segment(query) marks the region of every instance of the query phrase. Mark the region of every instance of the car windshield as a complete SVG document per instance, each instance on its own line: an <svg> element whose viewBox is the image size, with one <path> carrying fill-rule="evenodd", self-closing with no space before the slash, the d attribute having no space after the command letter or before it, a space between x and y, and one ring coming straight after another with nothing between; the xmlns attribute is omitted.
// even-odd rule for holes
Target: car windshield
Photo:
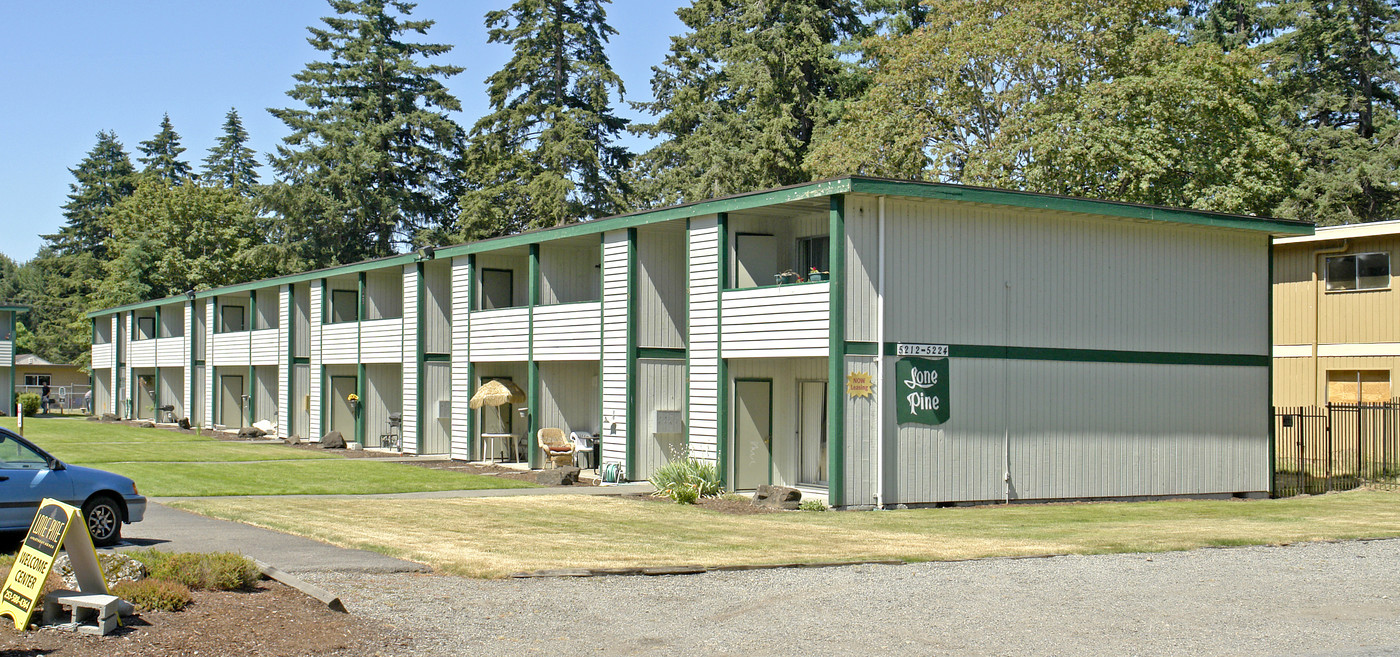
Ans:
<svg viewBox="0 0 1400 657"><path fill-rule="evenodd" d="M0 433L0 469L37 469L47 467L47 460L40 454L28 446Z"/></svg>

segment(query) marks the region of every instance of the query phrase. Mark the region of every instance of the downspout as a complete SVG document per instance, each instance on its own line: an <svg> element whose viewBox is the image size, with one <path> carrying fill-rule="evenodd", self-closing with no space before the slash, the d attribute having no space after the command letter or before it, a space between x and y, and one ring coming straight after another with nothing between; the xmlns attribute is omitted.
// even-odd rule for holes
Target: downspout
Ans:
<svg viewBox="0 0 1400 657"><path fill-rule="evenodd" d="M1322 293L1319 258L1323 256L1347 251L1349 247L1349 240L1344 239L1339 246L1315 249L1310 260L1311 273L1314 290L1314 322L1311 348L1314 374L1312 386L1314 393L1314 405L1320 406L1324 403L1319 393L1321 388L1319 384L1320 370L1320 359L1319 355L1320 341L1320 322ZM1274 385L1271 380L1270 386Z"/></svg>
<svg viewBox="0 0 1400 657"><path fill-rule="evenodd" d="M878 199L877 315L876 336L876 379L878 383L876 387L875 437L877 450L876 461L876 483L875 500L877 509L885 509L885 437L883 431L884 426L885 404L883 399L885 380L885 359L883 346L885 342L885 277L885 205L886 197L882 196Z"/></svg>

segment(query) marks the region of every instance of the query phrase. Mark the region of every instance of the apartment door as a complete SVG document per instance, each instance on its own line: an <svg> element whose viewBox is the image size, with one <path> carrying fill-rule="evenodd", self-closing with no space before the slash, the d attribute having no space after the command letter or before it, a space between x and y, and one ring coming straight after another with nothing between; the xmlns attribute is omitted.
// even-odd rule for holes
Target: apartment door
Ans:
<svg viewBox="0 0 1400 657"><path fill-rule="evenodd" d="M759 485L770 483L772 454L771 445L772 421L772 380L739 379L735 381L734 394L734 486L740 490L753 490Z"/></svg>
<svg viewBox="0 0 1400 657"><path fill-rule="evenodd" d="M799 482L803 484L822 486L827 486L827 389L825 381L799 381L799 416L798 430L800 467L799 472Z"/></svg>
<svg viewBox="0 0 1400 657"><path fill-rule="evenodd" d="M355 429L355 410L352 404L348 401L348 397L353 394L358 394L358 381L356 376L330 376L331 399L329 405L331 409L330 430L339 432L348 443L358 439Z"/></svg>
<svg viewBox="0 0 1400 657"><path fill-rule="evenodd" d="M246 398L244 391L243 375L221 375L220 380L220 394L219 423L226 427L234 428L244 426L243 416Z"/></svg>

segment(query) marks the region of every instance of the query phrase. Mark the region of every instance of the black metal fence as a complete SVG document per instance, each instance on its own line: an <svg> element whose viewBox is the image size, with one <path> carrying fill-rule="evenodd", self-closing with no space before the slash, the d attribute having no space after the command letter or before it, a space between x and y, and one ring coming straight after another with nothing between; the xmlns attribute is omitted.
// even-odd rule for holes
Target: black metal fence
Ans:
<svg viewBox="0 0 1400 657"><path fill-rule="evenodd" d="M1350 489L1368 483L1392 486L1400 485L1400 400L1387 403L1349 404L1331 404L1321 407L1274 407L1275 467L1274 495L1282 496Z"/></svg>

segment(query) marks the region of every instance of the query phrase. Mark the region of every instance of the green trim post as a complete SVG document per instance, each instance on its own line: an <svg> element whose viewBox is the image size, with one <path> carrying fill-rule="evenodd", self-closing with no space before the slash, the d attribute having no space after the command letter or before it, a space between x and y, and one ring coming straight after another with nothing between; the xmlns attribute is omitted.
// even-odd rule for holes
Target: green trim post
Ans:
<svg viewBox="0 0 1400 657"><path fill-rule="evenodd" d="M637 430L637 372L638 342L637 277L638 260L636 228L627 228L627 263L626 280L627 300L626 311L627 315L626 332L626 426L627 432L625 437L626 479L631 480L638 478L637 457L637 446L639 434Z"/></svg>
<svg viewBox="0 0 1400 657"><path fill-rule="evenodd" d="M416 344L415 355L417 368L416 373L416 382L417 388L415 416L415 454L424 454L425 415L424 413L425 361L426 324L424 307L426 298L425 276L426 272L425 262L415 262L416 288Z"/></svg>
<svg viewBox="0 0 1400 657"><path fill-rule="evenodd" d="M12 342L11 343L9 363L9 374L10 404L15 405L17 401L16 390L16 385L15 364L14 359L15 355L14 342L16 335L16 323L17 311L10 311L8 333ZM89 367L91 379L91 367ZM95 332L95 322L94 324L94 334Z"/></svg>
<svg viewBox="0 0 1400 657"><path fill-rule="evenodd" d="M828 427L828 496L831 507L845 506L844 474L845 454L845 410L844 387L846 362L845 322L846 257L845 195L830 196L829 239L830 255L829 312Z"/></svg>
<svg viewBox="0 0 1400 657"><path fill-rule="evenodd" d="M472 410L468 409L467 414L468 451L467 458L469 461L474 460L481 460L477 423L477 412ZM476 375L474 363L469 361L466 365L468 382L469 388L476 389Z"/></svg>
<svg viewBox="0 0 1400 657"><path fill-rule="evenodd" d="M189 346L189 371L186 382L188 390L184 412L185 418L193 418L195 414L193 410L196 406L196 369L198 360L196 350L196 313L196 300L188 300L186 304L186 311L187 327L186 336Z"/></svg>
<svg viewBox="0 0 1400 657"><path fill-rule="evenodd" d="M366 272L360 271L357 280L358 299L357 316L356 321L361 322L365 321L367 304L366 293Z"/></svg>
<svg viewBox="0 0 1400 657"><path fill-rule="evenodd" d="M294 317L296 310L295 288L293 284L286 284L286 302L281 305L286 312L287 322L287 342L285 375L285 397L284 406L287 410L285 417L280 418L284 435L289 436L295 432L297 410L294 402L295 398L295 381L296 359L295 354L296 334L295 330L296 324ZM282 320L279 313L279 325Z"/></svg>
<svg viewBox="0 0 1400 657"><path fill-rule="evenodd" d="M257 290L251 290L249 293L249 306L248 317L246 318L247 324L246 330L251 332L257 329ZM250 342L250 351L251 349L251 340Z"/></svg>
<svg viewBox="0 0 1400 657"><path fill-rule="evenodd" d="M683 240L684 256L685 288L687 292L684 297L686 326L682 339L685 346L684 383L684 412L683 419L685 431L684 435L687 449L687 456L692 456L690 451L691 407L691 364L690 353L692 317L691 313L692 307L689 291L691 287L691 271L690 250L691 220L688 216L685 221L685 228Z"/></svg>
<svg viewBox="0 0 1400 657"><path fill-rule="evenodd" d="M727 362L723 355L722 332L723 323L722 300L723 290L728 287L729 252L728 225L728 214L724 212L717 213L718 261L716 300L716 357L717 361L716 402L716 450L721 486L726 489L731 489L732 479L730 475L728 443L732 437L728 421L729 393Z"/></svg>
<svg viewBox="0 0 1400 657"><path fill-rule="evenodd" d="M542 467L536 445L536 436L539 420L539 382L538 365L534 359L534 310L540 301L540 251L538 243L531 243L529 247L528 296L528 314L527 397L528 416L526 441L529 467L534 470Z"/></svg>
<svg viewBox="0 0 1400 657"><path fill-rule="evenodd" d="M257 377L255 365L248 365L248 377L244 386L243 394L247 396L248 401L244 409L244 418L245 426L252 426L255 416Z"/></svg>
<svg viewBox="0 0 1400 657"><path fill-rule="evenodd" d="M597 403L598 413L598 435L600 439L594 443L593 461L600 479L602 474L602 445L601 437L605 435L606 429L603 422L604 412L604 399L603 392L606 379L603 354L605 353L606 315L602 310L604 306L603 299L605 268L607 262L605 233L599 233L599 304L599 328L598 395Z"/></svg>

